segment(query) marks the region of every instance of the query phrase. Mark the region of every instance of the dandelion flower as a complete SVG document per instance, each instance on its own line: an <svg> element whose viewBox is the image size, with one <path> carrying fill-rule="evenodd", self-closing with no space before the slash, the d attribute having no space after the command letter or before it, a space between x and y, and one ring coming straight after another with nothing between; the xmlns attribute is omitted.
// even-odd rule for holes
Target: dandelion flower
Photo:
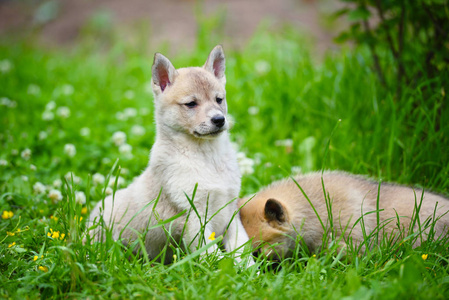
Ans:
<svg viewBox="0 0 449 300"><path fill-rule="evenodd" d="M426 260L428 258L428 254L423 254L422 257L423 260Z"/></svg>
<svg viewBox="0 0 449 300"><path fill-rule="evenodd" d="M48 196L53 202L57 202L63 199L62 195L60 191L55 189L51 189L48 195Z"/></svg>
<svg viewBox="0 0 449 300"><path fill-rule="evenodd" d="M39 270L44 272L48 272L48 267L44 266L39 266L38 268Z"/></svg>
<svg viewBox="0 0 449 300"><path fill-rule="evenodd" d="M104 184L105 180L105 176L99 173L95 173L92 177L92 178L94 185L100 185Z"/></svg>
<svg viewBox="0 0 449 300"><path fill-rule="evenodd" d="M44 194L46 190L46 189L45 185L40 182L36 182L33 186L33 191L37 194Z"/></svg>
<svg viewBox="0 0 449 300"><path fill-rule="evenodd" d="M70 115L71 113L69 108L65 106L62 106L58 108L56 112L57 115L62 118L66 118L70 117Z"/></svg>
<svg viewBox="0 0 449 300"><path fill-rule="evenodd" d="M11 211L3 211L2 215L2 219L4 219L4 220L12 218L14 215L15 214Z"/></svg>
<svg viewBox="0 0 449 300"><path fill-rule="evenodd" d="M82 205L86 203L86 197L84 192L80 191L76 191L75 194L75 201L80 204L82 204Z"/></svg>
<svg viewBox="0 0 449 300"><path fill-rule="evenodd" d="M29 160L31 157L32 151L28 148L27 148L21 152L21 157L25 160Z"/></svg>
<svg viewBox="0 0 449 300"><path fill-rule="evenodd" d="M122 145L126 143L126 135L125 133L121 131L118 131L113 134L112 139L115 145L118 146Z"/></svg>
<svg viewBox="0 0 449 300"><path fill-rule="evenodd" d="M207 238L212 241L215 240L215 232L212 232L210 236Z"/></svg>
<svg viewBox="0 0 449 300"><path fill-rule="evenodd" d="M74 157L76 154L76 147L74 145L69 143L70 144L65 144L64 148L64 152L67 156L72 157Z"/></svg>

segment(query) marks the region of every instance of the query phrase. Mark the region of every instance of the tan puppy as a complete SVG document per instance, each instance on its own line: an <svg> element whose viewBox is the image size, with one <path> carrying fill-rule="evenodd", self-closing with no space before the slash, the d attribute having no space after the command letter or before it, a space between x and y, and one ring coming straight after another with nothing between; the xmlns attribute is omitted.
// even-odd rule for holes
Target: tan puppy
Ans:
<svg viewBox="0 0 449 300"><path fill-rule="evenodd" d="M363 177L341 172L324 172L323 177L321 172L294 177L304 193L291 178L275 182L260 191L248 202L250 198L240 199L239 205L246 203L241 209L241 220L255 248L262 246L259 251L272 258L288 257L292 255L299 234L310 251L315 251L320 247L325 231L316 214L305 195L309 198L325 227L329 229L329 220L325 197L331 203L332 221L336 239L342 237L339 242L342 247L350 236L353 243L358 244L364 240L361 224L363 213L363 221L367 236L377 228L377 200L379 195L379 236L387 235L395 240L406 237L416 202L418 207L423 197L422 204L419 211L419 217L422 229L428 218L436 217L435 237L447 232L449 225L449 200L438 195L398 185L382 183L378 194L379 183L367 180ZM428 237L429 227L424 230L424 237ZM415 232L420 228L415 224L414 228ZM415 247L421 243L418 237ZM323 191L322 178L324 186Z"/></svg>
<svg viewBox="0 0 449 300"><path fill-rule="evenodd" d="M167 245L176 244L195 250L199 244L210 242L209 238L213 232L217 237L224 234L223 241L226 250L233 251L249 240L238 215L232 218L237 208L236 203L240 188L241 177L235 152L231 144L227 131L228 127L225 82L225 57L221 46L216 46L211 52L204 66L176 69L168 59L159 53L155 55L152 70L152 85L154 96L156 127L157 132L155 142L151 150L149 164L145 171L126 188L98 203L91 213L89 222L99 221L112 231L114 239L121 239L127 242L135 241L137 233L145 233L145 248L151 258L156 258L161 252L166 254L164 262L170 262L173 255ZM91 229L91 233L97 240L101 240L102 229ZM183 215L170 222L165 221L179 214ZM193 200L194 210L189 200ZM218 248L213 244L212 250Z"/></svg>

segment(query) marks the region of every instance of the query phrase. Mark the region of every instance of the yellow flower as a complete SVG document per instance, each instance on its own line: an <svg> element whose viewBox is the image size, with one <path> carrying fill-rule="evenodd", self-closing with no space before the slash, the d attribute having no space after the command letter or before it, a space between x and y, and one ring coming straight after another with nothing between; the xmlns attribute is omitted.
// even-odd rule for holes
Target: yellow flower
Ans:
<svg viewBox="0 0 449 300"><path fill-rule="evenodd" d="M63 232L60 236L60 238L62 241L65 237L65 235Z"/></svg>
<svg viewBox="0 0 449 300"><path fill-rule="evenodd" d="M314 254L311 256L315 258L316 256L316 254Z"/></svg>
<svg viewBox="0 0 449 300"><path fill-rule="evenodd" d="M50 236L54 239L55 239L59 238L60 234L59 235L59 231L54 231L53 233L52 231L52 236Z"/></svg>
<svg viewBox="0 0 449 300"><path fill-rule="evenodd" d="M16 242L14 242L10 244L9 243L8 248L14 247L12 246L16 245Z"/></svg>
<svg viewBox="0 0 449 300"><path fill-rule="evenodd" d="M4 219L4 220L12 218L14 214L12 211L3 211L2 215L2 219Z"/></svg>
<svg viewBox="0 0 449 300"><path fill-rule="evenodd" d="M212 241L215 240L215 232L211 232L213 233L207 238Z"/></svg>
<svg viewBox="0 0 449 300"><path fill-rule="evenodd" d="M423 254L422 257L423 260L426 260L428 258L428 254Z"/></svg>
<svg viewBox="0 0 449 300"><path fill-rule="evenodd" d="M7 235L9 236L13 236L16 234L12 232L7 232Z"/></svg>
<svg viewBox="0 0 449 300"><path fill-rule="evenodd" d="M48 272L48 267L44 266L39 266L38 269L44 272Z"/></svg>
<svg viewBox="0 0 449 300"><path fill-rule="evenodd" d="M36 261L38 258L38 256L34 256L33 260Z"/></svg>
<svg viewBox="0 0 449 300"><path fill-rule="evenodd" d="M51 237L51 233L49 231L47 234L48 237Z"/></svg>
<svg viewBox="0 0 449 300"><path fill-rule="evenodd" d="M87 210L88 212L87 207L83 207L81 210L81 214L87 214Z"/></svg>
<svg viewBox="0 0 449 300"><path fill-rule="evenodd" d="M52 215L51 217L50 215L50 219L55 220L53 221L58 221L58 217Z"/></svg>

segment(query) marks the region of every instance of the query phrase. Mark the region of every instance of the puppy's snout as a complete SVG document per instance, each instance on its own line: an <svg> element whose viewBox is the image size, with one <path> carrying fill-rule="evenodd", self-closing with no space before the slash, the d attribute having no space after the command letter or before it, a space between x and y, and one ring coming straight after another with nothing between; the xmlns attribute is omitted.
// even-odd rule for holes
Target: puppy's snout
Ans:
<svg viewBox="0 0 449 300"><path fill-rule="evenodd" d="M225 117L222 115L216 115L212 117L211 120L213 124L220 128L225 124Z"/></svg>

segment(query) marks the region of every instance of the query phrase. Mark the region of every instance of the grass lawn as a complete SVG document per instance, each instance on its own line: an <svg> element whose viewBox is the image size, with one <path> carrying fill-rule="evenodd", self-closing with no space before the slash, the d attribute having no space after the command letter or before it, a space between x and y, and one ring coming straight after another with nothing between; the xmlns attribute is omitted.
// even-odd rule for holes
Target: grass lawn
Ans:
<svg viewBox="0 0 449 300"><path fill-rule="evenodd" d="M110 239L103 243L83 243L86 219L95 202L118 187L124 187L147 166L149 151L154 141L153 98L150 85L152 57L120 43L108 50L88 51L82 47L72 51L48 50L25 43L0 43L0 234L0 298L98 298L259 299L445 299L449 298L449 236L413 249L409 240L397 245L381 244L363 255L350 251L345 258L332 248L321 253L308 253L307 249L299 249L296 257L276 265L259 259L255 268L236 267L230 255L201 257L178 251L176 264L166 266L132 254L132 250ZM417 186L447 195L449 191L449 117L447 73L431 79L421 78L414 87L403 87L404 93L400 98L382 88L371 69L371 61L364 48L331 54L318 62L303 45L303 40L292 31L279 36L264 32L255 36L249 45L239 52L224 49L227 56L227 100L230 113L235 121L231 134L245 166L240 195L248 195L275 180L295 173L327 169L337 169L370 176L376 179ZM195 51L170 58L176 68L203 64L214 43L200 44ZM390 57L380 57L387 64Z"/></svg>

